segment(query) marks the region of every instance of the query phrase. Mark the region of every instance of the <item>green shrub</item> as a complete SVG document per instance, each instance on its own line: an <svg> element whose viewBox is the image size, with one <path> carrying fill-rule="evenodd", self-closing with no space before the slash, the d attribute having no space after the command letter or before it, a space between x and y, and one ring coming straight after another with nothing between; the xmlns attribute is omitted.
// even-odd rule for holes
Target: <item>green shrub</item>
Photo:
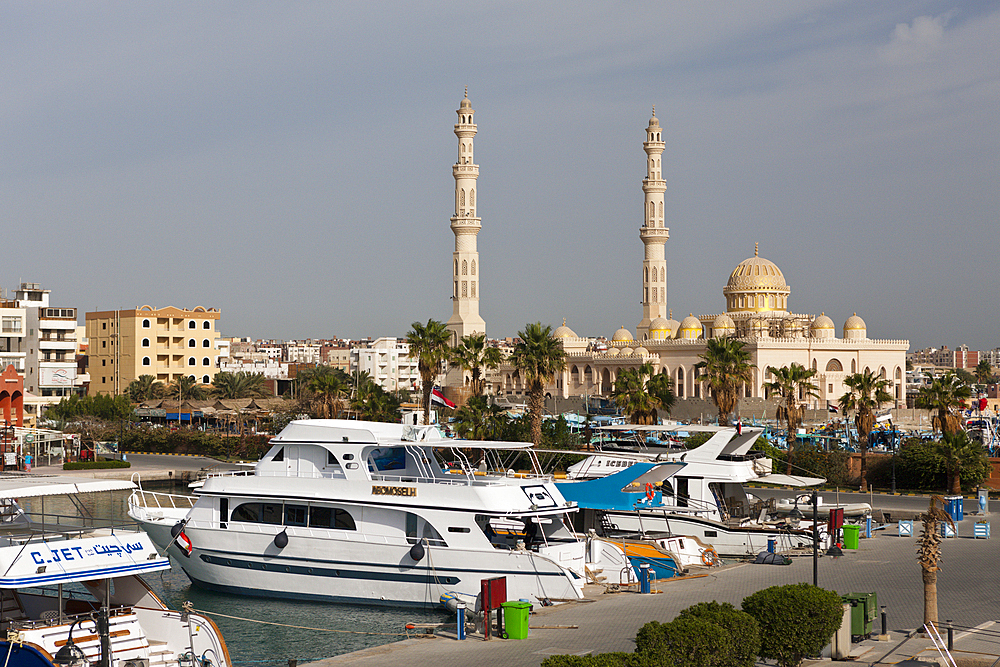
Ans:
<svg viewBox="0 0 1000 667"><path fill-rule="evenodd" d="M730 635L724 628L710 621L693 616L679 616L672 621L664 624L654 621L646 624L639 631L636 637L636 654L644 654L649 657L660 660L664 666L679 667L730 667L729 659L733 652Z"/></svg>
<svg viewBox="0 0 1000 667"><path fill-rule="evenodd" d="M753 667L760 649L761 641L759 624L755 618L727 603L722 604L714 601L696 604L680 612L679 618L690 617L712 622L728 632L730 641L730 653L722 664L732 665L734 667Z"/></svg>
<svg viewBox="0 0 1000 667"><path fill-rule="evenodd" d="M654 657L630 653L619 652L584 656L566 655L557 655L551 656L542 661L541 667L668 667L668 665L657 660L650 661Z"/></svg>
<svg viewBox="0 0 1000 667"><path fill-rule="evenodd" d="M837 593L807 584L801 583L764 589L745 598L742 603L742 610L756 619L760 626L761 640L760 657L776 660L781 667L793 667L799 664L804 657L818 655L840 626L842 618L842 602Z"/></svg>
<svg viewBox="0 0 1000 667"><path fill-rule="evenodd" d="M97 460L99 461L77 462L72 462L64 463L63 470L83 470L104 469L127 468L131 468L131 463L127 461L111 460Z"/></svg>

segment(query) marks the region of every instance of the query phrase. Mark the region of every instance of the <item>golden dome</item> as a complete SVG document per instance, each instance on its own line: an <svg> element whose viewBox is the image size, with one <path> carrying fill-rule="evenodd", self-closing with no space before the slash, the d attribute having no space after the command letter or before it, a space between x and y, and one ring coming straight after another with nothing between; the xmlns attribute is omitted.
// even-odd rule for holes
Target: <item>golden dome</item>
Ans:
<svg viewBox="0 0 1000 667"><path fill-rule="evenodd" d="M649 329L650 332L657 331L669 331L669 324L666 319L661 317L657 317L650 322Z"/></svg>
<svg viewBox="0 0 1000 667"><path fill-rule="evenodd" d="M828 329L835 329L835 326L831 318L825 315L825 313L821 313L821 315L815 318L811 326L811 330Z"/></svg>
<svg viewBox="0 0 1000 667"><path fill-rule="evenodd" d="M577 338L578 336L570 328L566 326L566 322L564 317L562 326L557 327L553 333L553 338Z"/></svg>
<svg viewBox="0 0 1000 667"><path fill-rule="evenodd" d="M648 350L644 347L643 346L639 346L634 350L634 354L641 356L649 356L650 354Z"/></svg>
<svg viewBox="0 0 1000 667"><path fill-rule="evenodd" d="M856 330L866 330L866 324L863 319L858 316L855 312L851 317L849 317L845 323L844 328L845 331Z"/></svg>
<svg viewBox="0 0 1000 667"><path fill-rule="evenodd" d="M628 347L623 347L625 348L621 348L620 353L621 356L630 356L634 353L632 349Z"/></svg>
<svg viewBox="0 0 1000 667"><path fill-rule="evenodd" d="M724 293L736 291L741 292L759 290L786 290L788 286L779 268L772 262L755 254L738 265L731 274Z"/></svg>
<svg viewBox="0 0 1000 667"><path fill-rule="evenodd" d="M703 326L699 319L691 314L681 322L678 332L678 337L684 339L695 339L700 338L703 332Z"/></svg>
<svg viewBox="0 0 1000 667"><path fill-rule="evenodd" d="M619 349L614 347L612 347L607 350L606 355L606 356L610 357L617 356L620 354Z"/></svg>
<svg viewBox="0 0 1000 667"><path fill-rule="evenodd" d="M630 331L626 329L623 326L613 334L612 340L613 342L626 341L633 341L634 338Z"/></svg>
<svg viewBox="0 0 1000 667"><path fill-rule="evenodd" d="M715 319L713 323L713 334L717 337L735 334L735 323L732 318L725 314L720 314Z"/></svg>

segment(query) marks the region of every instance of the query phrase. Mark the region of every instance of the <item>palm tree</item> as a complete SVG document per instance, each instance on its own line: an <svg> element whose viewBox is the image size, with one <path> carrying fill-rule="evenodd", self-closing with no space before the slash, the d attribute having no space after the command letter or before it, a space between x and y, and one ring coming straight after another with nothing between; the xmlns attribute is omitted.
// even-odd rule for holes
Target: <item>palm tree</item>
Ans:
<svg viewBox="0 0 1000 667"><path fill-rule="evenodd" d="M195 399L197 400L205 398L205 390L197 381L194 376L178 376L174 382L169 386L168 391L170 395L176 395L178 403L178 422L181 422L181 405L185 399Z"/></svg>
<svg viewBox="0 0 1000 667"><path fill-rule="evenodd" d="M249 373L241 371L236 373L228 372L220 372L215 375L210 392L212 396L225 399L231 399L263 397L269 395L265 386L265 376L261 373Z"/></svg>
<svg viewBox="0 0 1000 667"><path fill-rule="evenodd" d="M665 371L665 369L661 369L661 372L652 376L647 382L646 388L658 406L665 414L669 414L676 401L676 395L674 389L674 381Z"/></svg>
<svg viewBox="0 0 1000 667"><path fill-rule="evenodd" d="M789 366L778 368L767 366L767 372L773 375L774 379L763 386L784 399L784 403L777 408L776 421L785 421L787 430L786 436L787 456L786 474L790 475L792 471L792 454L796 440L797 429L802 424L803 407L797 403L798 398L813 397L818 397L818 387L809 380L818 372L813 369L807 369L796 362Z"/></svg>
<svg viewBox="0 0 1000 667"><path fill-rule="evenodd" d="M970 439L966 431L960 430L952 433L944 433L942 439L934 443L934 451L942 458L948 477L947 485L948 493L956 495L961 494L961 474L964 467L978 463L988 465L985 451L981 443Z"/></svg>
<svg viewBox="0 0 1000 667"><path fill-rule="evenodd" d="M870 434L875 425L875 413L881 405L891 402L894 398L888 393L889 381L878 376L868 369L861 373L855 373L846 377L843 382L850 390L839 399L840 407L845 417L849 409L856 412L855 420L861 448L861 475L860 488L861 492L867 492L867 455Z"/></svg>
<svg viewBox="0 0 1000 667"><path fill-rule="evenodd" d="M961 429L960 421L957 416L951 414L951 409L960 409L971 396L971 387L961 379L953 371L949 371L936 379L930 373L926 374L930 383L919 388L914 403L915 407L937 413L932 419L932 425L935 430L940 430L943 434L954 433Z"/></svg>
<svg viewBox="0 0 1000 667"><path fill-rule="evenodd" d="M319 412L323 418L338 418L343 407L343 397L349 387L346 380L346 374L338 369L333 369L339 372L330 372L314 375L308 382L306 387L315 397L319 404Z"/></svg>
<svg viewBox="0 0 1000 667"><path fill-rule="evenodd" d="M560 342L552 336L552 327L538 322L526 324L523 330L517 333L520 340L516 345L510 359L517 375L523 380L528 393L527 401L532 441L537 448L541 442L541 432L542 414L544 407L544 391L547 384L554 376L566 367L565 352Z"/></svg>
<svg viewBox="0 0 1000 667"><path fill-rule="evenodd" d="M474 396L455 412L455 431L463 438L478 440L489 440L498 414L503 411L497 406L489 406L487 398L482 396Z"/></svg>
<svg viewBox="0 0 1000 667"><path fill-rule="evenodd" d="M985 385L991 382L994 378L992 367L989 361L985 359L981 359L977 365L974 374L978 382Z"/></svg>
<svg viewBox="0 0 1000 667"><path fill-rule="evenodd" d="M368 381L360 384L351 400L351 408L357 414L358 418L370 421L397 423L400 418L399 408L400 404L397 398L385 390L375 382L368 379Z"/></svg>
<svg viewBox="0 0 1000 667"><path fill-rule="evenodd" d="M673 390L672 380L665 374L654 374L652 364L648 361L635 369L625 369L618 373L612 393L616 404L628 415L631 422L637 424L655 424L659 422L658 408L668 412L676 400Z"/></svg>
<svg viewBox="0 0 1000 667"><path fill-rule="evenodd" d="M728 338L710 338L707 342L705 352L698 357L703 360L695 365L695 369L703 369L704 373L695 379L707 381L712 391L712 399L718 410L719 426L728 426L729 416L736 407L741 387L752 382L754 365L750 363L751 356L744 342Z"/></svg>
<svg viewBox="0 0 1000 667"><path fill-rule="evenodd" d="M485 388L484 370L492 370L497 368L502 361L502 354L500 350L487 344L485 333L473 333L462 337L457 346L452 351L452 361L460 365L462 369L471 372L471 388L473 396L481 396Z"/></svg>
<svg viewBox="0 0 1000 667"><path fill-rule="evenodd" d="M128 385L126 391L133 402L139 402L162 397L166 389L163 383L156 380L155 376L151 375L141 375Z"/></svg>
<svg viewBox="0 0 1000 667"><path fill-rule="evenodd" d="M417 361L422 383L423 412L424 424L429 424L430 398L435 380L442 371L443 362L449 358L451 332L439 321L429 319L426 325L416 322L412 323L412 330L407 333L407 342L409 346L409 357Z"/></svg>
<svg viewBox="0 0 1000 667"><path fill-rule="evenodd" d="M942 538L941 532L938 527L938 522L947 522L954 529L954 523L950 515L944 509L944 500L939 496L931 496L928 510L919 517L922 523L922 530L917 542L917 549L918 561L921 567L924 590L924 624L936 628L938 621L937 591L936 586L941 556L940 546Z"/></svg>

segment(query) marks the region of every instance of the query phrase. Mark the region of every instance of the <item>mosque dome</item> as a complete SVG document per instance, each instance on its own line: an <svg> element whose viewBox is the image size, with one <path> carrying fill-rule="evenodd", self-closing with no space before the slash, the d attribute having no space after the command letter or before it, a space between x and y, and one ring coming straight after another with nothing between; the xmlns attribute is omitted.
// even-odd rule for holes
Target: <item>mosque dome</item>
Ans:
<svg viewBox="0 0 1000 667"><path fill-rule="evenodd" d="M835 326L831 318L825 315L825 313L821 313L821 315L815 318L811 326L811 335L815 338L831 338L835 337Z"/></svg>
<svg viewBox="0 0 1000 667"><path fill-rule="evenodd" d="M471 103L467 96L465 97L464 97L460 104L460 108L463 109L471 108Z"/></svg>
<svg viewBox="0 0 1000 667"><path fill-rule="evenodd" d="M668 338L675 338L680 327L680 322L672 318L672 311L670 317L667 321L669 332Z"/></svg>
<svg viewBox="0 0 1000 667"><path fill-rule="evenodd" d="M759 256L755 246L755 254L739 263L731 274L723 293L727 300L727 312L787 312L786 300L790 290L780 269L771 261Z"/></svg>
<svg viewBox="0 0 1000 667"><path fill-rule="evenodd" d="M735 323L732 318L725 314L720 314L715 319L713 323L713 336L718 337L728 336L735 333Z"/></svg>
<svg viewBox="0 0 1000 667"><path fill-rule="evenodd" d="M650 354L647 348L643 346L639 346L634 350L634 354L641 356L649 356Z"/></svg>
<svg viewBox="0 0 1000 667"><path fill-rule="evenodd" d="M628 347L623 347L625 348L621 348L620 353L621 356L630 356L634 353L632 349Z"/></svg>
<svg viewBox="0 0 1000 667"><path fill-rule="evenodd" d="M612 347L607 350L606 355L606 356L610 357L619 356L620 352L618 348Z"/></svg>
<svg viewBox="0 0 1000 667"><path fill-rule="evenodd" d="M652 340L663 340L672 338L673 333L676 329L677 323L675 323L672 330L670 323L666 318L658 317L651 321L649 328L649 338Z"/></svg>
<svg viewBox="0 0 1000 667"><path fill-rule="evenodd" d="M855 312L851 317L848 318L844 325L844 339L863 339L867 338L866 324L863 319L858 316Z"/></svg>
<svg viewBox="0 0 1000 667"><path fill-rule="evenodd" d="M553 338L577 338L578 336L570 328L566 326L565 319L564 317L562 326L557 327L553 333Z"/></svg>
<svg viewBox="0 0 1000 667"><path fill-rule="evenodd" d="M633 341L634 338L630 331L626 329L623 326L613 334L612 339L613 342L628 341Z"/></svg>
<svg viewBox="0 0 1000 667"><path fill-rule="evenodd" d="M701 322L691 314L681 322L678 332L678 337L682 339L695 339L700 338L703 332L703 326Z"/></svg>

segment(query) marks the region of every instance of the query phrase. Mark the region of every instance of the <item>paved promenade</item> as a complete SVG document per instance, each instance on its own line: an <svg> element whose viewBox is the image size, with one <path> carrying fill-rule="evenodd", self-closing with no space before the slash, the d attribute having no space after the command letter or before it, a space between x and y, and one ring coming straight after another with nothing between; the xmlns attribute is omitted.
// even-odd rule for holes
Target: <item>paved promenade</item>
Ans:
<svg viewBox="0 0 1000 667"><path fill-rule="evenodd" d="M716 570L708 577L658 583L661 593L643 596L636 593L604 594L599 586L588 587L589 602L568 604L540 610L530 616L530 627L576 625L578 629L531 629L527 640L484 640L477 635L461 643L446 635L432 639L415 639L310 663L310 667L333 667L341 665L392 666L403 664L467 665L481 663L515 667L536 667L547 655L599 653L634 650L634 634L648 620L670 621L679 611L697 602L713 600L739 605L744 597L767 586L812 581L812 557L798 557L788 566L737 564ZM923 585L915 554L916 538L901 538L880 530L872 539L862 540L859 551L846 551L842 558L819 558L819 585L841 593L877 591L879 605L886 605L891 642L869 642L856 646L856 664L873 664L922 623ZM938 586L940 620L952 619L957 627L970 628L984 624L985 633L958 637L956 648L977 652L989 666L1000 653L1000 626L990 625L1000 617L1000 514L991 519L992 539L972 539L974 517L967 516L958 526L958 538L945 540ZM929 639L910 639L878 664L892 664L913 656L928 659Z"/></svg>

